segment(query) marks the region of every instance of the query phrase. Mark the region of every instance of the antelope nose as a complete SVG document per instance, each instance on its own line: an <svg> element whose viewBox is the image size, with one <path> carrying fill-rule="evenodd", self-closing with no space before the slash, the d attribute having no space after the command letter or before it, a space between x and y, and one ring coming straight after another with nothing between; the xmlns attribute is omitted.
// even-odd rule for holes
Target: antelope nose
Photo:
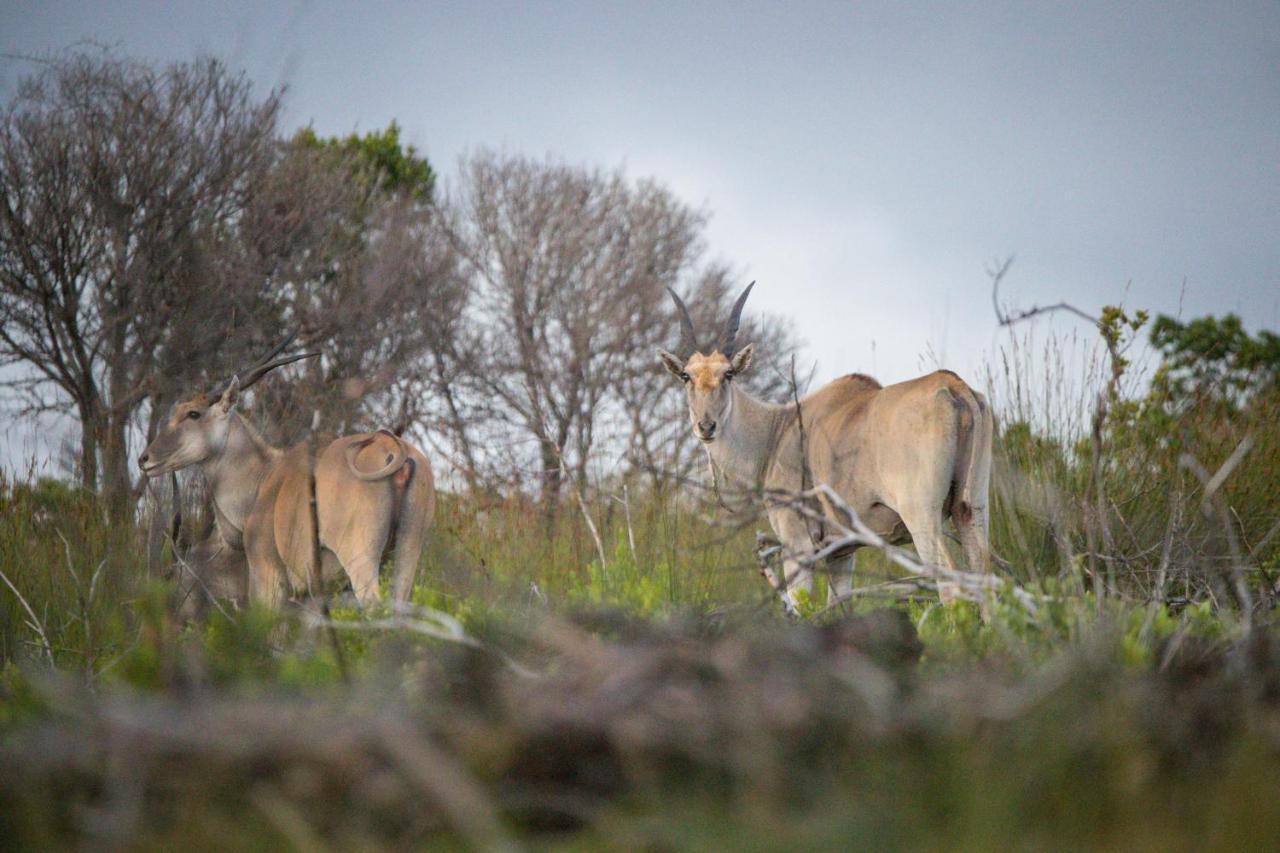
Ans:
<svg viewBox="0 0 1280 853"><path fill-rule="evenodd" d="M698 432L700 437L705 440L711 439L715 434L717 423L713 420L702 419L698 423Z"/></svg>

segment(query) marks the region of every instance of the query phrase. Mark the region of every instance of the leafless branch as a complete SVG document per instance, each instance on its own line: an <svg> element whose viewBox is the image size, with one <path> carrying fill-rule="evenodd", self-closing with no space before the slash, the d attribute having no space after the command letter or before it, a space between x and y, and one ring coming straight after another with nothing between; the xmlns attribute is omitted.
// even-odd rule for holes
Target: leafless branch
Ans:
<svg viewBox="0 0 1280 853"><path fill-rule="evenodd" d="M37 616L27 600L4 572L0 569L0 577L14 594L28 616L28 626L35 632L48 659L50 666L55 666L53 651L43 624Z"/></svg>

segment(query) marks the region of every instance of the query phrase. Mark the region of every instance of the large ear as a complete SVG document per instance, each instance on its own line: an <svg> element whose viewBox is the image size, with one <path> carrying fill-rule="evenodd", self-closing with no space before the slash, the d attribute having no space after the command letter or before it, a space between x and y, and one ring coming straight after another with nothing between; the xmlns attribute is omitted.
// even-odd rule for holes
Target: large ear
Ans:
<svg viewBox="0 0 1280 853"><path fill-rule="evenodd" d="M664 350L659 350L658 353L659 358L665 368L675 376L683 381L687 378L684 368L684 361L680 359L676 356Z"/></svg>
<svg viewBox="0 0 1280 853"><path fill-rule="evenodd" d="M232 411L235 407L238 401L240 390L240 382L238 376L233 376L225 390L215 405L221 414L225 415Z"/></svg>
<svg viewBox="0 0 1280 853"><path fill-rule="evenodd" d="M735 375L743 373L750 367L753 351L753 344L748 344L739 350L732 358L730 364L730 371Z"/></svg>

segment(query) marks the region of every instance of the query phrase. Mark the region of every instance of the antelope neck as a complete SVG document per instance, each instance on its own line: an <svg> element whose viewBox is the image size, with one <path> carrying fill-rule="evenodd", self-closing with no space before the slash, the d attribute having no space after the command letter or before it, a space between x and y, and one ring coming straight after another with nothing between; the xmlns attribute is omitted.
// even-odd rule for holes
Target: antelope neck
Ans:
<svg viewBox="0 0 1280 853"><path fill-rule="evenodd" d="M226 440L222 450L219 454L202 464L202 469L210 486L215 504L220 514L238 530L242 531L260 485L272 458L278 451L268 445L238 413L231 413Z"/></svg>
<svg viewBox="0 0 1280 853"><path fill-rule="evenodd" d="M730 407L719 434L706 448L711 460L732 485L740 489L757 490L762 487L764 474L781 429L789 419L793 405L772 404L756 399L733 384L730 388Z"/></svg>

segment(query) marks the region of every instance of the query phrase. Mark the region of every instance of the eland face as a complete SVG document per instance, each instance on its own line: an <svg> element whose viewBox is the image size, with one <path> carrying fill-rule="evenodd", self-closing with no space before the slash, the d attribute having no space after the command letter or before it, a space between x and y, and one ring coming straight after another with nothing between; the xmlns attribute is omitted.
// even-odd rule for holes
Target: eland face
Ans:
<svg viewBox="0 0 1280 853"><path fill-rule="evenodd" d="M731 358L717 350L707 355L695 352L682 365L676 356L666 352L660 352L660 358L669 371L685 384L690 420L696 437L704 443L710 443L723 433L732 415L733 395L729 386L734 378L744 372L750 364L752 348L748 345Z"/></svg>
<svg viewBox="0 0 1280 853"><path fill-rule="evenodd" d="M236 388L229 387L221 398L214 399L203 393L173 405L168 419L157 435L144 450L137 462L144 475L152 478L205 462L221 453L226 443L230 416L234 406Z"/></svg>

